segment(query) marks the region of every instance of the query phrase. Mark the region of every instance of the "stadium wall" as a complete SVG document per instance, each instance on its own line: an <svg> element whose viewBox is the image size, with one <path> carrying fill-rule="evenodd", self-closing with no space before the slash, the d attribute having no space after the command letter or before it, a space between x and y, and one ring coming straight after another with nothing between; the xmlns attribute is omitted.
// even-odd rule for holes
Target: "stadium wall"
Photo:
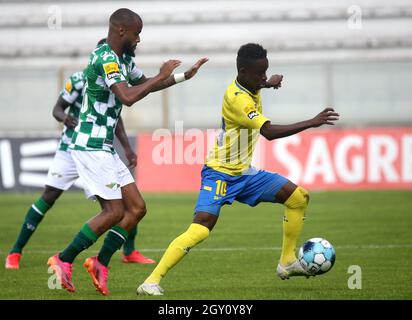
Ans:
<svg viewBox="0 0 412 320"><path fill-rule="evenodd" d="M257 147L253 163L256 167L280 173L295 182L311 190L408 189L412 189L412 127L382 127L378 128L319 130L312 130L289 137L269 142L262 138ZM173 133L165 129L159 129L152 134L146 133L130 137L131 143L137 147L138 165L135 172L136 179L139 189L143 192L197 192L200 187L200 172L207 152L213 144L216 132L212 130L203 131L198 129L178 130ZM0 140L0 192L9 191L33 191L41 189L58 143L57 136L21 138L2 136ZM116 144L116 149L124 160L122 149ZM81 187L81 183L77 183L76 188Z"/></svg>
<svg viewBox="0 0 412 320"><path fill-rule="evenodd" d="M398 127L396 128L383 128L323 130L313 130L270 142L261 137L253 162L256 167L282 174L294 182L312 190L385 189L412 189L412 127ZM213 132L202 132L195 129L184 134L157 136L154 140L152 135L141 135L139 139L137 181L141 191L172 192L197 191L200 187L200 173L207 150L213 143Z"/></svg>
<svg viewBox="0 0 412 320"><path fill-rule="evenodd" d="M22 192L39 191L43 189L47 174L55 153L58 147L60 136L47 133L46 135L15 136L7 135L0 135L0 192L14 192L12 191ZM123 150L117 140L115 140L115 148L123 162L127 163ZM133 136L129 136L129 141L131 146L136 146L136 138ZM82 183L78 180L73 187L74 191L82 188Z"/></svg>

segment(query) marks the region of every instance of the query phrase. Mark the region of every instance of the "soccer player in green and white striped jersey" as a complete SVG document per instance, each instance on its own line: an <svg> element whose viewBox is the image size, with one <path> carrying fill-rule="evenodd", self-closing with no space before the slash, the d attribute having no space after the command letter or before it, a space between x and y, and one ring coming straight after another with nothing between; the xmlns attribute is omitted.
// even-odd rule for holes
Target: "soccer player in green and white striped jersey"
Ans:
<svg viewBox="0 0 412 320"><path fill-rule="evenodd" d="M69 189L79 177L71 153L68 149L75 127L78 123L78 119L83 99L83 90L85 83L85 78L82 70L72 74L66 82L53 109L53 115L57 121L62 122L64 126L60 141L51 166L49 169L44 190L42 196L33 203L27 213L19 234L15 243L7 256L5 266L8 269L19 269L23 249L27 244L30 238L44 217L64 191ZM123 262L127 263L131 262L147 264L156 262L155 261L142 255L138 250L135 250L134 243L137 232L137 226L130 233L123 247ZM124 150L130 168L136 167L136 156L128 141L123 122L120 117L116 132L116 136L120 142ZM86 188L86 196L92 196ZM64 111L68 109L67 113Z"/></svg>
<svg viewBox="0 0 412 320"><path fill-rule="evenodd" d="M141 18L129 9L118 9L110 16L109 31L106 43L96 48L90 56L89 63L85 73L87 78L84 98L78 123L71 141L72 156L78 172L86 187L99 201L102 211L85 223L73 240L63 251L49 258L48 263L65 289L73 293L75 289L72 279L72 264L77 255L92 245L104 233L108 231L98 256L87 258L84 265L89 273L97 290L104 295L110 294L107 287L108 265L112 256L126 240L133 227L142 219L146 212L145 203L130 173L113 148L113 138L123 105L131 106L151 92L157 91L193 77L201 66L208 59L202 58L184 73L172 75L173 70L179 66L181 62L177 60L169 60L162 65L158 74L151 78L146 78L134 62L133 57L143 26Z"/></svg>

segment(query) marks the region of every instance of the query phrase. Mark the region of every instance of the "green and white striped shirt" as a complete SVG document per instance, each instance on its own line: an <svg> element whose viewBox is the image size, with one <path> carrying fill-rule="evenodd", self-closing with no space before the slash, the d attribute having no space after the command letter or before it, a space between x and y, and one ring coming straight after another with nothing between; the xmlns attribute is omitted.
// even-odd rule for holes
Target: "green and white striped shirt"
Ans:
<svg viewBox="0 0 412 320"><path fill-rule="evenodd" d="M74 118L79 118L80 110L82 106L83 96L83 89L85 84L85 80L84 76L83 71L79 71L81 72L76 72L69 77L60 93L61 98L70 104L68 114ZM59 144L58 150L65 151L67 150L71 142L74 131L74 128L68 128L65 124L63 130Z"/></svg>
<svg viewBox="0 0 412 320"><path fill-rule="evenodd" d="M122 109L122 103L109 88L114 84L125 81L132 85L142 77L143 73L136 65L132 57L125 54L119 58L108 44L104 43L96 48L90 56L88 65L84 72L86 78L86 82L82 107L80 112L79 123L76 127L71 142L70 148L75 150L92 151L104 151L115 153L113 146L116 125Z"/></svg>

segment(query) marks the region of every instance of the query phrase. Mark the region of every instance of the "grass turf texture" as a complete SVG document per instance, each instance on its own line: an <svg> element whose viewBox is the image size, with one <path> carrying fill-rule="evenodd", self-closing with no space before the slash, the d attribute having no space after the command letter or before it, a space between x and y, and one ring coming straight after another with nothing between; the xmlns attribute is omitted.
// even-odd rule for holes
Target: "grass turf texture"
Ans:
<svg viewBox="0 0 412 320"><path fill-rule="evenodd" d="M98 212L98 205L86 200L81 193L65 193L48 213L24 251L19 270L4 270L4 260L16 237L28 208L40 194L0 194L0 256L2 264L0 268L0 299L125 299L142 300L165 299L169 300L232 299L412 299L412 235L412 193L408 191L359 191L355 192L330 192L312 193L306 221L300 242L318 236L326 238L335 246L337 253L336 265L326 274L308 279L297 277L282 282L276 275L275 270L280 254L282 230L283 206L276 204L261 204L254 208L238 203L223 208L219 221L208 239L190 252L161 282L166 294L162 297L142 297L135 294L136 288L151 272L153 265L122 264L119 252L112 258L108 284L112 295L104 297L95 291L89 276L82 265L86 257L96 254L102 243L104 237L75 259L73 277L77 292L72 295L63 290L52 290L48 288L47 258L65 247L79 230L83 223ZM158 261L171 240L185 231L191 220L197 194L145 194L148 213L140 225L136 245L142 253ZM360 265L362 272L362 289L348 289L348 280L350 276L347 269L352 265Z"/></svg>

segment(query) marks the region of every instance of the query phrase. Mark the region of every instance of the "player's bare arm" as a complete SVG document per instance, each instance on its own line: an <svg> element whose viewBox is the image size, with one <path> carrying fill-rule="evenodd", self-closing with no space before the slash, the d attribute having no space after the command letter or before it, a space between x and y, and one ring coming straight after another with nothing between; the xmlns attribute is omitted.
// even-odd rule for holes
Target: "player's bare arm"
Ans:
<svg viewBox="0 0 412 320"><path fill-rule="evenodd" d="M200 58L191 68L184 72L184 80L188 80L195 76L198 71L202 65L208 61L208 58ZM155 87L153 88L152 92L158 91L169 87L176 84L176 80L175 75L170 75L168 78L161 82ZM143 75L135 85L138 85L144 83L150 79L152 78L148 78Z"/></svg>
<svg viewBox="0 0 412 320"><path fill-rule="evenodd" d="M128 162L127 167L132 168L136 167L137 161L137 157L130 144L128 139L122 119L120 116L115 130L115 134L122 146L124 150L126 158L127 158Z"/></svg>
<svg viewBox="0 0 412 320"><path fill-rule="evenodd" d="M121 102L123 104L128 106L132 105L143 98L152 91L155 87L168 78L169 78L175 68L176 69L182 62L178 60L169 60L161 66L159 73L156 76L141 84L135 86L129 87L126 82L122 82L114 84L110 87L111 90Z"/></svg>
<svg viewBox="0 0 412 320"><path fill-rule="evenodd" d="M268 140L273 140L279 138L286 137L297 133L307 129L312 128L318 127L324 125L334 125L337 120L339 120L339 114L335 112L333 108L326 108L313 118L308 120L288 125L280 125L272 124L268 121L263 124L259 132Z"/></svg>
<svg viewBox="0 0 412 320"><path fill-rule="evenodd" d="M59 122L61 122L69 128L73 128L77 125L78 121L77 119L66 113L65 114L65 110L71 105L61 97L59 97L53 109L52 113L54 118Z"/></svg>

